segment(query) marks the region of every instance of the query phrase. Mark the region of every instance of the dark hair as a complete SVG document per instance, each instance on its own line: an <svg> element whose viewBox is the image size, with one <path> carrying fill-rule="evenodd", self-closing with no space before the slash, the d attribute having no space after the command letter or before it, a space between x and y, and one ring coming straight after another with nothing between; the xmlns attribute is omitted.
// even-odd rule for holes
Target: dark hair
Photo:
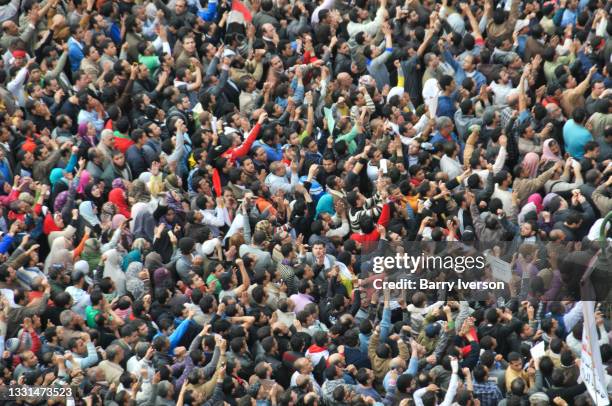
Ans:
<svg viewBox="0 0 612 406"><path fill-rule="evenodd" d="M578 108L575 108L572 114L572 117L575 122L579 124L583 124L587 117L587 113L585 109L581 107L576 107Z"/></svg>

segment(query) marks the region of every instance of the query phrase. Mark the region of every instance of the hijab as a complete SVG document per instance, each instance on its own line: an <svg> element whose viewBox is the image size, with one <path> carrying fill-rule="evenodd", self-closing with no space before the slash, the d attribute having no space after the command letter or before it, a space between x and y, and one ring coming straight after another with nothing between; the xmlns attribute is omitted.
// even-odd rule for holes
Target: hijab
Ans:
<svg viewBox="0 0 612 406"><path fill-rule="evenodd" d="M100 241L94 238L89 238L85 243L84 248L80 256L81 259L87 261L90 269L96 269L99 263L101 257L100 248Z"/></svg>
<svg viewBox="0 0 612 406"><path fill-rule="evenodd" d="M49 177L50 182L52 187L55 187L58 182L62 182L67 184L67 180L64 177L64 169L62 168L58 168L56 167L51 170Z"/></svg>
<svg viewBox="0 0 612 406"><path fill-rule="evenodd" d="M112 218L112 223L111 221L112 227L112 229L115 230L119 228L124 222L126 219L126 217L124 215L120 214L115 214Z"/></svg>
<svg viewBox="0 0 612 406"><path fill-rule="evenodd" d="M97 185L90 183L84 187L84 195L86 199L92 201L98 208L102 208L105 201L102 195L99 196L101 197L95 197L92 193L93 188Z"/></svg>
<svg viewBox="0 0 612 406"><path fill-rule="evenodd" d="M535 207L538 214L542 211L543 207L543 203L542 205L543 200L542 196L538 193L533 193L535 194L530 195L527 201L529 203L533 203Z"/></svg>
<svg viewBox="0 0 612 406"><path fill-rule="evenodd" d="M134 300L139 300L145 293L145 286L144 282L140 279L139 274L143 269L143 264L140 262L133 262L129 264L126 273L126 288L128 292L132 294Z"/></svg>
<svg viewBox="0 0 612 406"><path fill-rule="evenodd" d="M180 190L178 177L174 174L170 174L165 178L164 183L165 189L168 191L173 191L181 194L181 190Z"/></svg>
<svg viewBox="0 0 612 406"><path fill-rule="evenodd" d="M533 178L537 177L540 159L538 154L534 152L530 152L525 155L522 164L523 168L527 170L529 174L529 178Z"/></svg>
<svg viewBox="0 0 612 406"><path fill-rule="evenodd" d="M146 255L144 265L144 267L150 270L155 270L164 266L161 255L157 252L150 252L150 253Z"/></svg>
<svg viewBox="0 0 612 406"><path fill-rule="evenodd" d="M543 147L542 159L541 157L542 162L547 162L549 161L556 162L562 159L560 156L555 154L551 151L550 144L554 142L555 142L555 140L551 138L544 140Z"/></svg>
<svg viewBox="0 0 612 406"><path fill-rule="evenodd" d="M143 259L142 258L141 250L137 249L134 249L124 256L121 267L123 271L127 271L128 268L131 263L135 262L139 262Z"/></svg>
<svg viewBox="0 0 612 406"><path fill-rule="evenodd" d="M273 237L273 229L272 225L269 220L262 220L257 223L255 227L255 231L259 231L263 232L266 236L266 240L271 241Z"/></svg>
<svg viewBox="0 0 612 406"><path fill-rule="evenodd" d="M89 136L88 133L88 126L89 122L84 122L80 124L79 125L77 131L77 135L86 143L91 147L95 147L96 145L96 137L94 136Z"/></svg>
<svg viewBox="0 0 612 406"><path fill-rule="evenodd" d="M605 219L601 218L597 220L596 220L594 224L591 227L588 233L587 238L592 241L598 241L600 237L601 227L604 220ZM605 230L606 234L607 234L610 228L610 223L606 223ZM606 239L609 241L612 239L608 238Z"/></svg>
<svg viewBox="0 0 612 406"><path fill-rule="evenodd" d="M55 239L51 245L50 251L45 261L44 268L45 273L47 273L51 266L55 264L61 264L66 272L71 272L73 265L73 260L72 253L68 250L69 244L68 240L62 236Z"/></svg>
<svg viewBox="0 0 612 406"><path fill-rule="evenodd" d="M125 196L124 190L119 188L114 188L109 194L108 200L116 206L118 213L123 214L127 219L131 218L131 214Z"/></svg>
<svg viewBox="0 0 612 406"><path fill-rule="evenodd" d="M48 212L45 217L43 223L43 233L48 236L51 232L60 231L61 231L61 228L56 224L54 216L52 213Z"/></svg>
<svg viewBox="0 0 612 406"><path fill-rule="evenodd" d="M61 212L68 200L68 191L63 191L57 195L53 204L53 208L55 212Z"/></svg>
<svg viewBox="0 0 612 406"><path fill-rule="evenodd" d="M136 217L143 212L149 211L149 207L147 203L142 202L138 202L133 205L131 209L130 218L134 219L138 218ZM134 230L134 224L132 224L132 233Z"/></svg>
<svg viewBox="0 0 612 406"><path fill-rule="evenodd" d="M82 201L79 206L79 213L82 218L93 227L100 225L100 221L94 211L95 207L91 201Z"/></svg>
<svg viewBox="0 0 612 406"><path fill-rule="evenodd" d="M91 176L89 172L85 170L84 169L81 173L77 187L77 191L80 195L85 193L85 188L90 182Z"/></svg>
<svg viewBox="0 0 612 406"><path fill-rule="evenodd" d="M159 288L171 288L174 284L172 277L168 269L162 267L154 270L154 277L153 277L156 289Z"/></svg>
<svg viewBox="0 0 612 406"><path fill-rule="evenodd" d="M152 248L155 253L161 257L161 262L167 263L171 261L173 252L172 244L169 237L167 228L165 228L161 233L159 238L156 238L153 242ZM149 269L155 269L154 267Z"/></svg>
<svg viewBox="0 0 612 406"><path fill-rule="evenodd" d="M119 178L115 178L112 182L112 189L119 188L125 191L127 191L127 189L123 180L124 179Z"/></svg>
<svg viewBox="0 0 612 406"><path fill-rule="evenodd" d="M150 193L147 189L145 183L139 180L132 181L132 184L130 190L130 195L134 200L136 202L143 202L148 203L151 199Z"/></svg>
<svg viewBox="0 0 612 406"><path fill-rule="evenodd" d="M108 277L112 279L115 284L117 296L125 295L126 291L126 277L125 273L121 270L121 263L122 259L121 255L117 249L111 249L104 254L106 257L105 265L104 266L103 277Z"/></svg>

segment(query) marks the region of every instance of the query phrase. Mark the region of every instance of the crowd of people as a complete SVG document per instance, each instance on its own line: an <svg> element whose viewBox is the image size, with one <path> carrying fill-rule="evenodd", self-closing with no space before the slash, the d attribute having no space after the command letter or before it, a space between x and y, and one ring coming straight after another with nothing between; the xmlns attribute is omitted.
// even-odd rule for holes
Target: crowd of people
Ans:
<svg viewBox="0 0 612 406"><path fill-rule="evenodd" d="M585 301L597 301L595 324L608 393L612 393L612 354L609 313L611 255L609 219L612 211L612 23L609 1L599 0L294 0L66 0L0 0L0 378L2 385L63 388L67 397L24 396L2 399L2 404L274 406L596 405L580 374ZM376 281L392 281L402 276L395 268L373 273L374 257L420 253L425 245L433 256L447 249L467 256L485 253L509 264L512 275L502 293L376 289ZM458 275L428 266L419 268L409 277L451 281ZM490 265L462 276L473 281L496 281Z"/></svg>

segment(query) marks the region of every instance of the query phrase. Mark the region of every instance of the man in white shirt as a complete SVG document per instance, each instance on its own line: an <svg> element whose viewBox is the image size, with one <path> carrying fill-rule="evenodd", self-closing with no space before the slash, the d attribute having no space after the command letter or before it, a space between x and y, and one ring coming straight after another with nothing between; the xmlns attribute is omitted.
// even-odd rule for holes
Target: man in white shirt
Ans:
<svg viewBox="0 0 612 406"><path fill-rule="evenodd" d="M321 396L322 396L321 388L314 377L313 373L314 367L310 359L304 357L296 360L294 364L295 371L291 377L290 386L295 388L298 384L303 382L302 379L309 378L312 385L314 391Z"/></svg>
<svg viewBox="0 0 612 406"><path fill-rule="evenodd" d="M448 174L448 178L452 179L462 174L463 170L461 163L457 159L458 150L457 145L453 142L446 142L444 145L444 154L440 161L440 169L444 172Z"/></svg>
<svg viewBox="0 0 612 406"><path fill-rule="evenodd" d="M499 73L497 81L493 82L489 85L490 90L494 93L493 104L500 106L506 104L506 99L509 93L515 89L512 86L511 80L506 68L502 68Z"/></svg>

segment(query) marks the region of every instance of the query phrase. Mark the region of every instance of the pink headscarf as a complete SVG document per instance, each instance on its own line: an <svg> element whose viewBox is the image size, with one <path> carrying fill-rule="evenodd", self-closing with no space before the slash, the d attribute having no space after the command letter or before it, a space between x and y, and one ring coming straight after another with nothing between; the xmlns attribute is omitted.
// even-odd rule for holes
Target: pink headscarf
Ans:
<svg viewBox="0 0 612 406"><path fill-rule="evenodd" d="M532 203L534 204L536 208L536 212L539 214L543 207L542 205L543 199L541 195L537 193L533 193L535 194L530 195L527 201L528 203Z"/></svg>
<svg viewBox="0 0 612 406"><path fill-rule="evenodd" d="M81 194L85 192L85 187L89 184L91 177L91 176L88 171L84 170L83 170L79 179L79 183L77 187L77 192Z"/></svg>
<svg viewBox="0 0 612 406"><path fill-rule="evenodd" d="M534 152L530 152L525 155L522 165L529 173L529 178L535 178L538 172L539 164L540 159L538 154Z"/></svg>
<svg viewBox="0 0 612 406"><path fill-rule="evenodd" d="M92 147L95 147L97 143L95 132L93 135L89 135L89 127L90 123L88 122L83 122L85 123L81 123L78 127L77 133L80 138L81 138Z"/></svg>
<svg viewBox="0 0 612 406"><path fill-rule="evenodd" d="M124 215L120 214L115 214L112 219L112 229L115 230L121 226L126 219L126 218Z"/></svg>
<svg viewBox="0 0 612 406"><path fill-rule="evenodd" d="M551 151L550 144L555 141L555 140L551 138L544 140L543 147L543 151L541 161L545 162L549 161L556 162L562 159L560 156L555 154Z"/></svg>

